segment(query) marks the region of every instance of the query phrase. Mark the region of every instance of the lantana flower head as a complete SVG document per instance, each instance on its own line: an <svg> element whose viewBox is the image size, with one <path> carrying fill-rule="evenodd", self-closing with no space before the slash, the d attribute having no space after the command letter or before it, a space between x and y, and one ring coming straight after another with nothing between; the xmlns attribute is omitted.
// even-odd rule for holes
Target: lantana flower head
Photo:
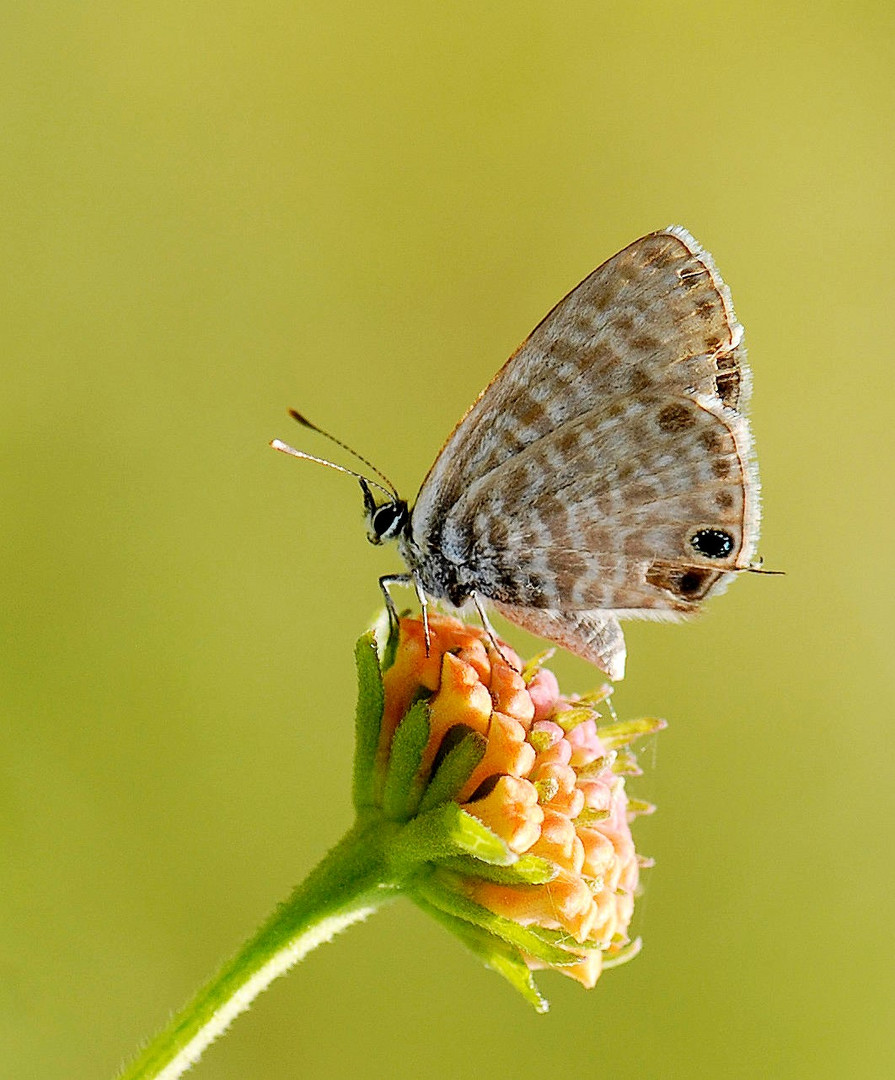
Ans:
<svg viewBox="0 0 895 1080"><path fill-rule="evenodd" d="M438 613L429 615L429 642L421 618L404 618L381 657L370 634L359 643L360 696L355 791L359 821L378 819L396 830L393 850L415 868L401 890L455 932L484 962L508 978L540 1011L547 1007L532 981L531 971L549 966L592 988L603 969L635 956L641 943L629 935L641 867L649 863L635 851L630 825L635 815L653 808L628 798L625 778L639 771L629 747L638 737L664 728L663 720L617 721L608 706L609 686L581 699L562 696L555 675L537 659L525 666L507 645L495 642L487 632Z"/></svg>

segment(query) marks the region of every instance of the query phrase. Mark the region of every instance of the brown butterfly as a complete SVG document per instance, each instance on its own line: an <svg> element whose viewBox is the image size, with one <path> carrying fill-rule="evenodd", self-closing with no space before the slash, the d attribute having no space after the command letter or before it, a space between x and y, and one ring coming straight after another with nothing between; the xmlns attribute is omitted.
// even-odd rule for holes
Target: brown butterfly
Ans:
<svg viewBox="0 0 895 1080"><path fill-rule="evenodd" d="M388 585L413 583L425 611L426 597L477 607L487 627L486 608L596 664L615 681L624 676L625 646L619 618L673 619L696 611L707 596L722 591L739 571L753 568L759 532L759 482L746 410L751 379L729 293L710 257L683 228L675 226L642 237L604 263L561 300L512 356L457 425L434 462L411 509L394 491L353 472L363 487L370 542L396 540L409 572L380 579L391 612ZM309 456L275 439L274 447L299 457ZM371 485L388 497L377 504Z"/></svg>

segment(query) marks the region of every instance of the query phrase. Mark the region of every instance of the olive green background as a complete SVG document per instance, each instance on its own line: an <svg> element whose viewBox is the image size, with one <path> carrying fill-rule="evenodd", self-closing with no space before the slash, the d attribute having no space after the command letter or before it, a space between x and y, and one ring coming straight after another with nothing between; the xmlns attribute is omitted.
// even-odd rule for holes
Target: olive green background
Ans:
<svg viewBox="0 0 895 1080"><path fill-rule="evenodd" d="M294 404L372 457L410 497L461 411L549 307L595 265L644 232L680 221L715 255L745 325L755 379L754 424L764 487L763 557L786 577L748 577L690 626L629 625L629 671L615 698L621 715L665 714L671 728L647 747L648 774L635 790L661 806L639 827L640 846L657 858L640 905L644 955L586 992L555 974L540 977L554 1009L541 1018L408 903L399 903L323 948L270 990L194 1070L198 1078L555 1076L672 1077L891 1077L894 1068L892 658L893 9L889 3L453 3L101 2L5 4L0 35L0 259L2 263L2 784L0 788L0 1076L106 1078L249 932L348 826L353 697L352 643L378 605L376 575L399 568L397 552L367 546L354 482L269 451L275 435L327 454L326 444L285 417ZM588 665L561 654L554 666L570 692L600 681Z"/></svg>

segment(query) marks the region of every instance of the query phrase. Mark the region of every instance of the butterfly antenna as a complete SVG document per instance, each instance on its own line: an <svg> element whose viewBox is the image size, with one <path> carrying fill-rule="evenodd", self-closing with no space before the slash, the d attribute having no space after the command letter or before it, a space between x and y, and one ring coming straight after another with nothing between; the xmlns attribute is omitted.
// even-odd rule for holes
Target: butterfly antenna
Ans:
<svg viewBox="0 0 895 1080"><path fill-rule="evenodd" d="M306 453L298 450L278 439L274 439L269 444L273 449L297 458L311 461L325 466L354 477L359 480L365 492L365 498L372 499L366 485L372 485L384 493L390 501L397 497L395 493L382 485L358 472L324 459Z"/></svg>
<svg viewBox="0 0 895 1080"><path fill-rule="evenodd" d="M397 490L390 480L371 462L348 445L313 423L295 409L290 408L288 412L291 417L303 426L321 435L349 453L369 468L387 484L391 494L395 498L399 498Z"/></svg>

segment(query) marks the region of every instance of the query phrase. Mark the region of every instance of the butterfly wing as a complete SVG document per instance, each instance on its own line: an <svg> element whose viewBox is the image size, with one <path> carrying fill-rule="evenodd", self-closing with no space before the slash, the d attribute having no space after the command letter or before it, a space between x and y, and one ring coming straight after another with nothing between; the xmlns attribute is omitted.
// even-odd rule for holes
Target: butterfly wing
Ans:
<svg viewBox="0 0 895 1080"><path fill-rule="evenodd" d="M474 482L445 517L445 533L457 541L462 534L480 593L518 606L575 611L598 609L651 616L686 614L753 559L755 535L746 517L748 489L752 483L736 421L710 399L669 398L663 392L597 407L560 426Z"/></svg>
<svg viewBox="0 0 895 1080"><path fill-rule="evenodd" d="M728 291L709 257L685 230L675 227L640 238L594 271L549 313L493 380L454 430L424 481L412 514L412 536L424 582L428 559L449 559L457 579L472 591L510 608L558 613L603 611L660 616L689 612L752 561L759 533L758 482L745 410L750 387L742 340Z"/></svg>
<svg viewBox="0 0 895 1080"><path fill-rule="evenodd" d="M501 615L534 635L548 639L591 662L616 682L624 677L626 649L622 630L617 618L611 611L567 612L519 607L493 602L491 606Z"/></svg>

